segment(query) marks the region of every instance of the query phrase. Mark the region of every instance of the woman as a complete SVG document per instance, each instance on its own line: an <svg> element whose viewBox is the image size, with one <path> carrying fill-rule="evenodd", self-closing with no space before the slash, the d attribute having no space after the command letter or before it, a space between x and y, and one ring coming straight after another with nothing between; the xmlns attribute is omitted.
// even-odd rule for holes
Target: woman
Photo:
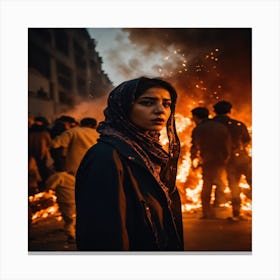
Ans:
<svg viewBox="0 0 280 280"><path fill-rule="evenodd" d="M90 148L81 163L76 176L76 207L77 211L76 230L76 241L78 250L94 251L178 251L183 250L183 236L180 198L175 184L180 145L176 132L174 118L177 94L174 88L168 83L159 79L151 79L143 77L119 84L110 94L107 107L104 112L105 119L96 130L101 134L97 144ZM169 140L169 152L164 151L159 142L159 134L162 127L166 127Z"/></svg>

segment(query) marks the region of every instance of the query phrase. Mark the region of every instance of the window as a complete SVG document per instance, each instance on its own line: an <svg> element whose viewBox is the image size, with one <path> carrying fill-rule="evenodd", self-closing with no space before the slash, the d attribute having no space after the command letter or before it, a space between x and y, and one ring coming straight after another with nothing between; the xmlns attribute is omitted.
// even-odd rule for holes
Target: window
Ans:
<svg viewBox="0 0 280 280"><path fill-rule="evenodd" d="M77 85L80 96L81 95L85 96L87 94L86 89L86 82L83 78L79 78L78 76L77 81Z"/></svg>
<svg viewBox="0 0 280 280"><path fill-rule="evenodd" d="M68 55L69 53L69 41L67 33L61 29L55 29L55 43L56 49L63 53L63 54Z"/></svg>
<svg viewBox="0 0 280 280"><path fill-rule="evenodd" d="M62 63L58 62L57 63L57 77L60 87L61 85L64 89L71 90L73 86L72 83L72 70L68 67Z"/></svg>
<svg viewBox="0 0 280 280"><path fill-rule="evenodd" d="M86 67L85 51L84 50L80 45L81 44L77 43L74 39L73 44L74 48L74 52L75 62L78 68L85 69Z"/></svg>
<svg viewBox="0 0 280 280"><path fill-rule="evenodd" d="M32 38L36 37L36 40L41 40L39 41L45 44L50 44L51 42L51 36L48 29L46 28L29 28L28 30L28 34L29 38Z"/></svg>
<svg viewBox="0 0 280 280"><path fill-rule="evenodd" d="M29 42L28 49L28 66L37 69L40 73L46 77L50 78L50 58L48 54L43 50L39 47L34 44Z"/></svg>
<svg viewBox="0 0 280 280"><path fill-rule="evenodd" d="M59 102L62 103L66 104L71 106L72 105L74 104L74 100L72 95L71 94L64 91L59 91Z"/></svg>

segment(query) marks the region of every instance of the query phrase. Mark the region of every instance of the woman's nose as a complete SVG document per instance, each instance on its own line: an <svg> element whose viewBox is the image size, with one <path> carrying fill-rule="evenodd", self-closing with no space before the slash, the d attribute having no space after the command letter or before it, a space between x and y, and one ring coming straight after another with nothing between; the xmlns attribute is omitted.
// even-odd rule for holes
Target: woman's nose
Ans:
<svg viewBox="0 0 280 280"><path fill-rule="evenodd" d="M156 105L154 112L158 114L160 113L164 113L164 108L163 104L160 104L160 103Z"/></svg>

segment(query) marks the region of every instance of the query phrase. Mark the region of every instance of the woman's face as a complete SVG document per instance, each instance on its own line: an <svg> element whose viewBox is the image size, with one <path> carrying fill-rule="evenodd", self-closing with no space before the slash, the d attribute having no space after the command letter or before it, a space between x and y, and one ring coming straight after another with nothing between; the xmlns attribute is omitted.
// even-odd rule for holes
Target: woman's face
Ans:
<svg viewBox="0 0 280 280"><path fill-rule="evenodd" d="M130 121L135 125L139 127L144 130L148 130L159 131L166 126L166 123L171 113L171 99L170 94L167 90L162 88L152 87L147 90L140 96L136 99L132 106L130 114Z"/></svg>

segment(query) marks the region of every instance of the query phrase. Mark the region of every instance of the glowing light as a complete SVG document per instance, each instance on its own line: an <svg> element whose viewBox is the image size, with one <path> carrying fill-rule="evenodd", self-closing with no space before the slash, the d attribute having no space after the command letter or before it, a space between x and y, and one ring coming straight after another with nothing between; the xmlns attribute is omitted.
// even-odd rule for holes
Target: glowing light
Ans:
<svg viewBox="0 0 280 280"><path fill-rule="evenodd" d="M176 176L177 181L182 182L180 183L185 183L188 175L191 164L191 161L189 156L184 154L182 162L178 169L177 178Z"/></svg>
<svg viewBox="0 0 280 280"><path fill-rule="evenodd" d="M187 129L192 125L191 119L182 115L177 113L175 116L176 123L176 127L179 137L181 141L182 147L187 147L184 149L185 153L181 155L181 159L179 162L177 175L176 179L178 188L182 189L184 194L182 209L183 212L190 212L197 211L197 209L201 208L201 192L203 184L202 174L200 168L192 169L191 175L190 172L191 168L190 151L191 135L188 133L186 133ZM241 205L241 209L246 215L250 216L252 211L251 206L252 204L251 199L246 196L249 190L250 186L248 185L244 176L242 176L241 180L239 185L241 189L241 195L240 195L242 203ZM225 197L229 199L219 207L231 208L230 193L231 192L228 186L224 191ZM161 133L160 142L164 147L168 142L168 138L165 129ZM211 202L214 202L215 185L211 195ZM194 176L195 180L188 181L189 175ZM202 101L201 100L197 102L192 102L194 106ZM217 95L217 92L214 92L214 95Z"/></svg>

